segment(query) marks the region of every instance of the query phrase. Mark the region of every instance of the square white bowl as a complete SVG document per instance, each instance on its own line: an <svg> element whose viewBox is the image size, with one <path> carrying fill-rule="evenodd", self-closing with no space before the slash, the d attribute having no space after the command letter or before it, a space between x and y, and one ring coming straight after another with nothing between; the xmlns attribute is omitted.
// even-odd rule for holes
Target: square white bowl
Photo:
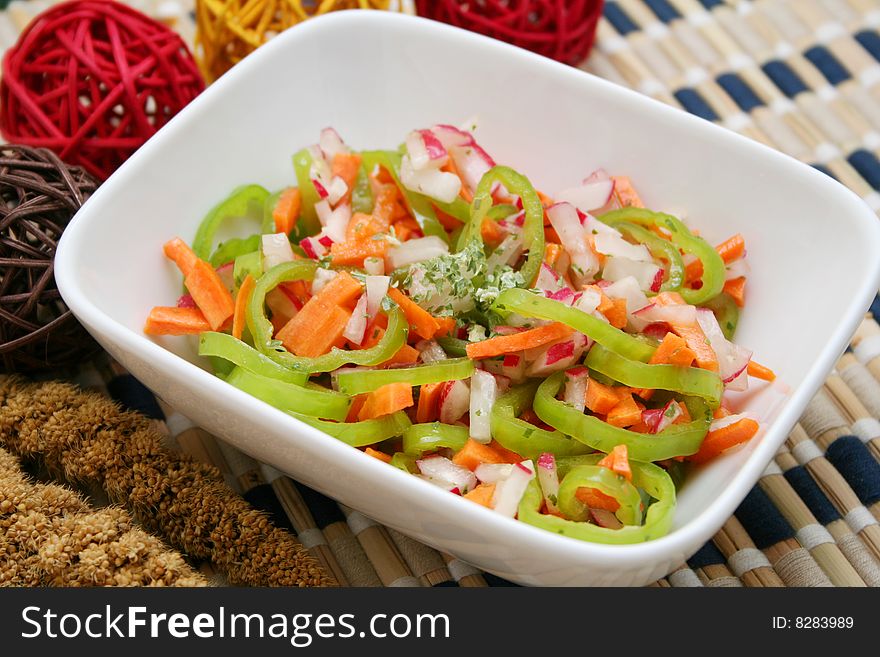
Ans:
<svg viewBox="0 0 880 657"><path fill-rule="evenodd" d="M307 22L278 36L216 82L145 145L93 195L65 232L56 257L56 277L66 303L101 344L147 386L191 419L246 452L383 523L515 582L551 585L641 585L660 578L695 552L724 523L758 478L841 353L880 284L880 226L875 215L851 192L810 167L723 129L592 76L513 47L434 22L382 12L343 12ZM332 124L354 148L395 148L407 130L440 122L456 123L476 113L480 117L479 140L497 159L526 173L537 187L551 192L569 186L597 167L631 176L650 208L686 210L688 221L713 243L737 231L746 236L752 270L748 303L736 338L793 388L784 407L760 438L691 474L680 492L673 529L668 536L639 545L611 546L575 541L505 518L368 457L213 377L197 359L194 339L149 339L141 331L150 306L172 303L180 291L180 276L162 255L162 244L176 234L190 240L204 212L238 185L254 182L272 189L292 183L291 153L315 140L321 128ZM758 393L745 403L750 409L765 402Z"/></svg>

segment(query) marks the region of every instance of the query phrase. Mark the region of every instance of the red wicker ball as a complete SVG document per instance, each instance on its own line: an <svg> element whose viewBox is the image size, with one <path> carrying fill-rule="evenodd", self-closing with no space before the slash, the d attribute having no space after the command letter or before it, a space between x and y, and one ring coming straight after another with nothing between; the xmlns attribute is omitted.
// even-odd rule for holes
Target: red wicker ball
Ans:
<svg viewBox="0 0 880 657"><path fill-rule="evenodd" d="M597 23L602 14L604 0L417 0L417 10L419 15L441 21L511 43L565 63L576 65L585 60L593 44Z"/></svg>
<svg viewBox="0 0 880 657"><path fill-rule="evenodd" d="M69 164L78 164L103 180L204 88L204 82L187 46L177 34L160 23L127 6L108 0L76 0L59 4L35 17L3 59L0 86L0 131L7 141L51 149Z"/></svg>

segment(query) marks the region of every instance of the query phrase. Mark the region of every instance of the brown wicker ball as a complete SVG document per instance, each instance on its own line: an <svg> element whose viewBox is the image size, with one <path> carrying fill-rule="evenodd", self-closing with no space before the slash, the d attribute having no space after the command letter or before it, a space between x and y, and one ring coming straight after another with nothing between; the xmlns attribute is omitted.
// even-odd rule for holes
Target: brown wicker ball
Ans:
<svg viewBox="0 0 880 657"><path fill-rule="evenodd" d="M69 221L98 185L98 181L81 168L68 166L49 150L16 145L1 145L0 150L0 300L0 371L32 373L71 366L96 352L97 345L77 321L61 299L54 277L54 256L58 240Z"/></svg>

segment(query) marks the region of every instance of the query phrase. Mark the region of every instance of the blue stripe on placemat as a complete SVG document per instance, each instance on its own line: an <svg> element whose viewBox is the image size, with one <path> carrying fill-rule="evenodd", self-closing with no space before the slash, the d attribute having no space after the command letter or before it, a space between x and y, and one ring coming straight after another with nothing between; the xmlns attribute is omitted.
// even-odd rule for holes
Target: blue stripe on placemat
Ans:
<svg viewBox="0 0 880 657"><path fill-rule="evenodd" d="M755 485L735 512L736 516L751 537L756 546L761 550L794 536L794 530L763 490Z"/></svg>
<svg viewBox="0 0 880 657"><path fill-rule="evenodd" d="M826 78L831 84L836 85L851 78L851 74L829 50L823 46L817 45L805 51L804 55Z"/></svg>
<svg viewBox="0 0 880 657"><path fill-rule="evenodd" d="M311 488L299 482L292 480L314 518L318 528L323 529L329 525L338 522L345 522L346 520L344 515L336 502Z"/></svg>
<svg viewBox="0 0 880 657"><path fill-rule="evenodd" d="M724 4L724 0L700 0L700 1L706 9L711 9L717 6Z"/></svg>
<svg viewBox="0 0 880 657"><path fill-rule="evenodd" d="M130 374L122 374L112 378L107 384L107 390L111 397L126 409L138 412L151 419L164 420L165 417L153 393Z"/></svg>
<svg viewBox="0 0 880 657"><path fill-rule="evenodd" d="M836 176L828 169L823 165L818 163L814 163L810 165L810 166L833 179L837 180Z"/></svg>
<svg viewBox="0 0 880 657"><path fill-rule="evenodd" d="M667 23L681 17L681 14L666 0L644 0L644 3L649 6L652 11L660 20Z"/></svg>
<svg viewBox="0 0 880 657"><path fill-rule="evenodd" d="M762 68L767 75L785 95L791 98L809 89L804 82L790 66L786 62L779 60L772 60L765 63Z"/></svg>
<svg viewBox="0 0 880 657"><path fill-rule="evenodd" d="M876 190L880 190L880 162L876 156L868 150L860 149L850 154L847 159L860 175Z"/></svg>
<svg viewBox="0 0 880 657"><path fill-rule="evenodd" d="M295 529L270 484L262 484L254 487L241 496L255 508L268 514L271 520L275 526L286 530L291 534L296 535Z"/></svg>
<svg viewBox="0 0 880 657"><path fill-rule="evenodd" d="M862 46L866 50L876 59L880 62L880 35L878 32L871 30L865 30L854 34L855 38Z"/></svg>
<svg viewBox="0 0 880 657"><path fill-rule="evenodd" d="M814 515L819 523L826 525L841 518L840 514L804 467L799 465L792 468L784 473L785 478Z"/></svg>
<svg viewBox="0 0 880 657"><path fill-rule="evenodd" d="M487 584L492 587L519 587L519 585L497 576L493 575L489 573L482 573L483 576Z"/></svg>
<svg viewBox="0 0 880 657"><path fill-rule="evenodd" d="M756 107L764 105L761 100L747 83L735 73L727 73L718 76L716 80L721 87L733 98L742 111L749 113Z"/></svg>
<svg viewBox="0 0 880 657"><path fill-rule="evenodd" d="M623 9L619 6L617 2L610 1L605 3L604 14L605 18L610 22L617 32L622 35L626 35L634 31L638 31L639 27L636 24Z"/></svg>
<svg viewBox="0 0 880 657"><path fill-rule="evenodd" d="M880 466L866 446L857 436L843 436L834 440L826 450L826 457L845 478L862 503L869 506L880 500Z"/></svg>
<svg viewBox="0 0 880 657"><path fill-rule="evenodd" d="M880 320L880 296L875 296L870 308L870 311L874 318Z"/></svg>
<svg viewBox="0 0 880 657"><path fill-rule="evenodd" d="M695 569L711 565L726 564L726 559L715 544L710 540L701 547L687 562L690 567Z"/></svg>
<svg viewBox="0 0 880 657"><path fill-rule="evenodd" d="M678 100L682 107L690 113L710 121L716 121L719 117L700 94L695 89L689 88L683 88L674 92L674 96Z"/></svg>

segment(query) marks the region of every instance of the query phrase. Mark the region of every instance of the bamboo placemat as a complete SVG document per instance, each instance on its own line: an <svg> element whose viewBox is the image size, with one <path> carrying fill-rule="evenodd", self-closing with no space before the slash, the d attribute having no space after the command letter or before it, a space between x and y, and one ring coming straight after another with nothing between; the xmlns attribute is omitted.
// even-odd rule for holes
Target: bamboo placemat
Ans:
<svg viewBox="0 0 880 657"><path fill-rule="evenodd" d="M850 187L877 212L880 206L880 1L869 0L607 0L595 50L584 69L736 131L796 157ZM880 298L853 337L851 345L759 481L725 526L696 555L653 586L880 586L880 330ZM197 427L158 399L106 355L72 373L57 373L89 389L95 389L150 418L172 447L220 468L229 486L291 533L343 584L358 586L494 586L511 584L403 536L255 461ZM173 25L191 43L194 29L191 0L139 0L129 3ZM0 15L0 49L8 47L30 18L53 2L15 0ZM220 585L224 580L204 565L203 572Z"/></svg>

